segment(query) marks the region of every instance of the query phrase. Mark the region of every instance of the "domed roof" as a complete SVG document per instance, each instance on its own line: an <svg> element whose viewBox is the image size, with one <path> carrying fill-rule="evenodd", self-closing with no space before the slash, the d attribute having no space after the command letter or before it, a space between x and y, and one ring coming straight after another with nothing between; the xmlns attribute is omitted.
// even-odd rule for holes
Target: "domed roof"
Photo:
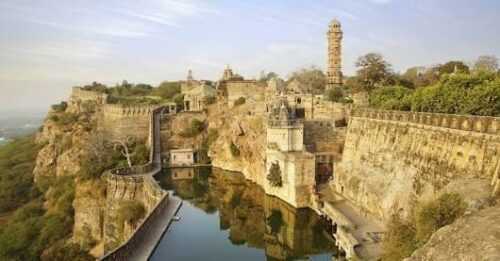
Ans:
<svg viewBox="0 0 500 261"><path fill-rule="evenodd" d="M340 27L341 25L341 23L336 19L334 19L331 21L329 26L332 27Z"/></svg>

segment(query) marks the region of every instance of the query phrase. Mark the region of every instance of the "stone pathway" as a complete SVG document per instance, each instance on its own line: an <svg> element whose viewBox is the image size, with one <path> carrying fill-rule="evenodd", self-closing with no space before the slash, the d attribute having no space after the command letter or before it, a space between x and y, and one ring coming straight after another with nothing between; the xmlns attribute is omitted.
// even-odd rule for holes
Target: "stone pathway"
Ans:
<svg viewBox="0 0 500 261"><path fill-rule="evenodd" d="M154 225L153 226L157 229L153 229L152 231L143 242L143 246L138 246L136 250L129 260L136 260L140 261L143 260L147 260L151 257L157 246L166 232L168 228L173 221L173 218L179 210L182 204L182 200L179 198L170 194L169 199L168 207L166 207L160 215L163 218L156 218Z"/></svg>

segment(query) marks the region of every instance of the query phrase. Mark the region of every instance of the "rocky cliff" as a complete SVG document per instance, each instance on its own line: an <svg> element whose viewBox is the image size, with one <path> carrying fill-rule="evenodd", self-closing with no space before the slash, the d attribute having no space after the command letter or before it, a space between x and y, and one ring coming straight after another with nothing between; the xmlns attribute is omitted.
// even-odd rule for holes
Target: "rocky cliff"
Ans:
<svg viewBox="0 0 500 261"><path fill-rule="evenodd" d="M473 214L467 215L450 225L444 227L437 231L423 247L413 253L410 258L405 259L405 261L441 261L450 260L487 261L500 260L500 225L498 221L500 220L500 206L495 206L480 211Z"/></svg>
<svg viewBox="0 0 500 261"><path fill-rule="evenodd" d="M246 178L262 186L265 182L265 178L263 174L265 169L265 154L266 138L265 123L261 108L265 108L265 104L258 102L252 102L229 109L219 104L214 105L209 108L207 117L209 129L214 129L218 131L218 139L210 146L209 155L212 160L212 166L226 170L242 172ZM231 153L230 144L233 143L239 150L239 156L235 156Z"/></svg>

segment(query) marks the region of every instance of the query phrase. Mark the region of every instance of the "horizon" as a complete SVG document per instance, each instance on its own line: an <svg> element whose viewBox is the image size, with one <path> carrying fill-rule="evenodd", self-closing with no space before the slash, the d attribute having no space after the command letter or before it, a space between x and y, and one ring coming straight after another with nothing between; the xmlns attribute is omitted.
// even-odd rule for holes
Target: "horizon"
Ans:
<svg viewBox="0 0 500 261"><path fill-rule="evenodd" d="M345 75L353 75L355 71L354 63L358 57L369 52L380 52L397 72L404 72L408 67L428 66L454 60L470 62L482 55L500 56L498 44L500 39L495 26L500 19L496 14L500 7L500 3L485 0L472 3L468 1L409 1L401 2L393 0L319 1L312 3L305 1L288 2L283 0L270 3L263 1L235 3L229 1L157 0L142 5L131 1L76 1L71 3L54 1L6 1L0 3L0 28L7 33L0 36L0 47L3 51L0 66L0 85L4 94L0 99L0 113L28 111L38 112L47 110L49 105L68 97L72 86L88 84L95 81L110 85L126 80L133 83L147 83L155 86L166 80L172 81L185 79L188 69L192 69L195 79L218 80L226 64L246 78L257 78L262 71L278 73L283 78L295 70L313 65L325 71L327 58L326 33L330 21L335 18L341 22L344 35L342 50L342 67Z"/></svg>

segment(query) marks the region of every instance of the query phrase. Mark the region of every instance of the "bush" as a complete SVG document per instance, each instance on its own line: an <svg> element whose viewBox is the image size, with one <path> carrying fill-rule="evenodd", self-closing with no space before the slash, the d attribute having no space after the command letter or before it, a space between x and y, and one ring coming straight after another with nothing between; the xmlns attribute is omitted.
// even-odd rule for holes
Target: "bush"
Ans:
<svg viewBox="0 0 500 261"><path fill-rule="evenodd" d="M281 211L279 210L273 209L271 212L271 214L266 220L267 225L270 227L271 233L272 234L276 234L280 232L282 227L284 224L284 223Z"/></svg>
<svg viewBox="0 0 500 261"><path fill-rule="evenodd" d="M466 207L465 203L460 195L455 193L444 193L437 200L418 205L415 217L411 217L407 220L403 220L399 215L393 215L387 225L387 231L383 241L383 260L401 260L409 256L419 247L423 245L428 241L432 234L442 227L453 223L458 218L464 214Z"/></svg>
<svg viewBox="0 0 500 261"><path fill-rule="evenodd" d="M123 201L118 211L118 218L121 223L126 222L130 224L134 224L136 223L145 216L146 212L146 210L144 206L141 202L132 200L128 200L130 201Z"/></svg>
<svg viewBox="0 0 500 261"><path fill-rule="evenodd" d="M234 101L234 106L238 106L243 105L246 101L247 100L243 97L239 97L238 99Z"/></svg>
<svg viewBox="0 0 500 261"><path fill-rule="evenodd" d="M417 242L415 238L416 234L414 225L407 221L402 219L399 215L395 214L391 218L387 226L387 231L384 237L382 246L383 254L382 259L390 261L399 261L411 255L417 248Z"/></svg>
<svg viewBox="0 0 500 261"><path fill-rule="evenodd" d="M131 159L133 165L141 165L145 164L149 161L150 151L146 145L145 143L140 143L136 144L133 150L133 155Z"/></svg>
<svg viewBox="0 0 500 261"><path fill-rule="evenodd" d="M282 179L280 167L278 162L274 162L276 163L272 163L268 174L267 177L268 181L270 182L271 186L276 187L281 187L282 185Z"/></svg>
<svg viewBox="0 0 500 261"><path fill-rule="evenodd" d="M240 151L238 147L232 142L230 144L230 151L232 156L235 157L239 157L240 155Z"/></svg>
<svg viewBox="0 0 500 261"><path fill-rule="evenodd" d="M447 193L442 195L435 201L429 202L421 206L418 210L416 218L416 231L417 229L416 238L422 245L429 239L432 234L442 227L453 223L456 219L464 214L466 207L465 203L460 195L455 193Z"/></svg>
<svg viewBox="0 0 500 261"><path fill-rule="evenodd" d="M342 102L344 99L344 91L339 87L335 87L326 91L327 100L334 102Z"/></svg>
<svg viewBox="0 0 500 261"><path fill-rule="evenodd" d="M404 87L398 86L391 86L389 87L382 87L375 90L371 92L370 99L370 105L377 108L387 110L410 110L411 106L409 97L412 93L412 90Z"/></svg>
<svg viewBox="0 0 500 261"><path fill-rule="evenodd" d="M197 119L193 119L191 122L190 126L183 130L180 134L180 136L188 138L190 137L194 137L200 134L205 128L205 124L204 122Z"/></svg>
<svg viewBox="0 0 500 261"><path fill-rule="evenodd" d="M65 111L67 107L67 103L63 101L64 102L58 103L60 104L55 104L51 106L52 110L56 112L63 112Z"/></svg>
<svg viewBox="0 0 500 261"><path fill-rule="evenodd" d="M78 119L78 115L73 113L62 112L55 115L51 115L50 118L53 121L57 124L63 126L75 123Z"/></svg>

